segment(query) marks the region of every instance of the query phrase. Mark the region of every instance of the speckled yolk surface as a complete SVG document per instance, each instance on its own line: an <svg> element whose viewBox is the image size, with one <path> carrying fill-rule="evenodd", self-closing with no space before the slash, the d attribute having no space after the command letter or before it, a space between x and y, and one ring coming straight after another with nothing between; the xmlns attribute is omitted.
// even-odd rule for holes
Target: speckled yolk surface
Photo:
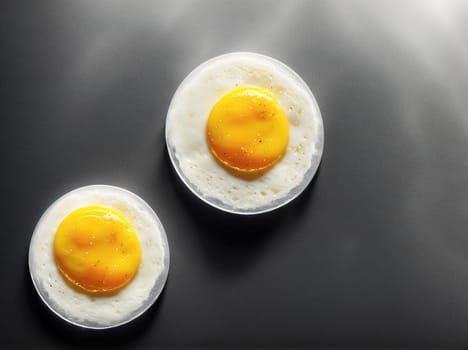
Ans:
<svg viewBox="0 0 468 350"><path fill-rule="evenodd" d="M282 157L286 151L289 137L288 120L278 100L270 93L262 89L254 87L240 87L229 92L219 99L212 109L207 121L206 130L207 141L211 152L218 162L232 172L241 177L256 177L261 175L276 164Z"/></svg>
<svg viewBox="0 0 468 350"><path fill-rule="evenodd" d="M117 292L128 284L137 273L141 257L140 243L136 234L131 225L123 215L111 209L99 206L86 206L78 209L66 216L57 229L54 240L54 253L55 261L60 272L67 281L78 290L87 294L105 294Z"/></svg>

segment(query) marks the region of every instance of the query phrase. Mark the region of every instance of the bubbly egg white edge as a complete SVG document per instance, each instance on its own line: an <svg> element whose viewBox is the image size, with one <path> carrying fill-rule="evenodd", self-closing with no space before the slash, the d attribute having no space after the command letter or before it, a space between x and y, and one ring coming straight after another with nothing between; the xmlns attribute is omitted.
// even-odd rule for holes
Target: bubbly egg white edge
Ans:
<svg viewBox="0 0 468 350"><path fill-rule="evenodd" d="M166 281L169 267L169 250L164 229L155 213L143 200L132 193L116 187L103 185L95 185L77 189L63 196L53 203L40 219L35 229L31 240L29 252L29 266L33 283L42 299L50 309L60 317L73 324L88 328L108 328L126 323L137 317L153 304L162 290ZM141 260L138 272L130 283L115 295L106 297L93 297L76 291L66 283L57 268L54 260L53 247L53 242L56 230L61 221L72 211L81 207L90 205L101 205L117 211L126 217L132 225L139 238L141 249Z"/></svg>
<svg viewBox="0 0 468 350"><path fill-rule="evenodd" d="M250 53L233 53L214 58L197 67L180 85L171 102L166 121L166 140L170 156L176 170L189 188L201 199L223 210L244 214L264 212L285 204L300 194L314 176L320 162L323 150L324 136L322 118L315 98L306 84L297 74L284 64L269 57ZM271 92L280 102L288 118L290 137L287 152L275 166L259 179L252 181L241 179L230 174L215 161L208 148L205 134L206 122L213 105L227 92L242 86L256 86Z"/></svg>

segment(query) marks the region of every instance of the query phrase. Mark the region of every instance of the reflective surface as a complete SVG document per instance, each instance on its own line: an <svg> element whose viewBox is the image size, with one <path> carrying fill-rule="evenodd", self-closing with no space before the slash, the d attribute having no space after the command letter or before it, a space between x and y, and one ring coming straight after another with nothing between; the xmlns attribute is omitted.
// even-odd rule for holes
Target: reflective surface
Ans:
<svg viewBox="0 0 468 350"><path fill-rule="evenodd" d="M441 346L468 346L468 150L468 5L463 1L420 1L238 1L234 2L196 1L161 2L85 1L74 2L52 1L3 4L0 14L0 105L1 181L2 265L0 344L4 347L66 347L74 344L97 348L101 343L139 347L192 345L201 347L254 346ZM320 169L307 191L290 205L270 215L238 218L212 210L195 199L180 183L170 165L164 143L164 120L171 97L181 80L199 63L217 55L234 51L253 51L275 57L294 69L310 86L321 109L327 139ZM116 332L94 333L74 331L43 308L29 279L26 258L31 231L43 211L58 194L89 183L115 184L140 194L157 212L167 232L171 253L171 276L158 302L141 318Z"/></svg>

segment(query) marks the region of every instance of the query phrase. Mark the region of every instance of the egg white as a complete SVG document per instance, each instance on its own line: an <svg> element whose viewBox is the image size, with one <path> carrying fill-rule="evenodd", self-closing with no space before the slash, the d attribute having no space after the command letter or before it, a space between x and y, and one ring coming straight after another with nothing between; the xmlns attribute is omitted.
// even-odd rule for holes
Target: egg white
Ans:
<svg viewBox="0 0 468 350"><path fill-rule="evenodd" d="M30 272L35 286L44 302L59 316L72 323L91 328L104 328L124 323L136 317L150 306L156 297L154 287L157 282L162 290L167 274L169 253L164 230L158 218L147 204L137 196L125 190L111 186L97 185L83 187L68 193L59 199L44 213L36 227L30 243L29 258ZM124 215L133 227L138 237L141 248L141 262L137 273L130 283L115 295L102 297L90 296L79 292L69 286L60 273L54 261L53 244L55 233L59 225L66 216L76 209L91 205L100 205L114 210Z"/></svg>
<svg viewBox="0 0 468 350"><path fill-rule="evenodd" d="M173 164L184 182L202 199L224 210L246 212L253 210L263 209L286 202L299 194L297 189L305 180L308 173L306 186L313 176L318 166L323 148L323 124L318 106L310 90L300 77L284 64L269 57L251 53L233 53L216 57L204 63L187 76L176 91L169 108L166 121L166 141ZM212 107L226 93L238 87L253 86L269 91L277 98L286 114L289 126L289 144L284 157L271 169L262 176L254 180L246 180L232 175L218 164L210 152L206 140L206 123Z"/></svg>

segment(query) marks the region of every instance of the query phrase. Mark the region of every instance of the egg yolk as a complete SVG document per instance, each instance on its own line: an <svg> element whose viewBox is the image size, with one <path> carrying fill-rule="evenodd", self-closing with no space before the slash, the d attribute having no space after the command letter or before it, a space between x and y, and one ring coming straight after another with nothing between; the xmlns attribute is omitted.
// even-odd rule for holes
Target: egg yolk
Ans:
<svg viewBox="0 0 468 350"><path fill-rule="evenodd" d="M214 106L211 111L206 126L206 133L209 149L219 163L236 175L246 178L254 178L263 174L277 163L285 153L289 137L289 132L287 118L278 100L267 91L254 87L242 87L233 90L224 95Z"/></svg>
<svg viewBox="0 0 468 350"><path fill-rule="evenodd" d="M140 243L136 234L131 225L124 216L113 210L98 206L88 206L76 210L69 214L61 223L56 232L54 240L54 252L55 260L59 270L66 280L80 291L89 294L108 294L117 292L130 282L137 272L141 257Z"/></svg>

